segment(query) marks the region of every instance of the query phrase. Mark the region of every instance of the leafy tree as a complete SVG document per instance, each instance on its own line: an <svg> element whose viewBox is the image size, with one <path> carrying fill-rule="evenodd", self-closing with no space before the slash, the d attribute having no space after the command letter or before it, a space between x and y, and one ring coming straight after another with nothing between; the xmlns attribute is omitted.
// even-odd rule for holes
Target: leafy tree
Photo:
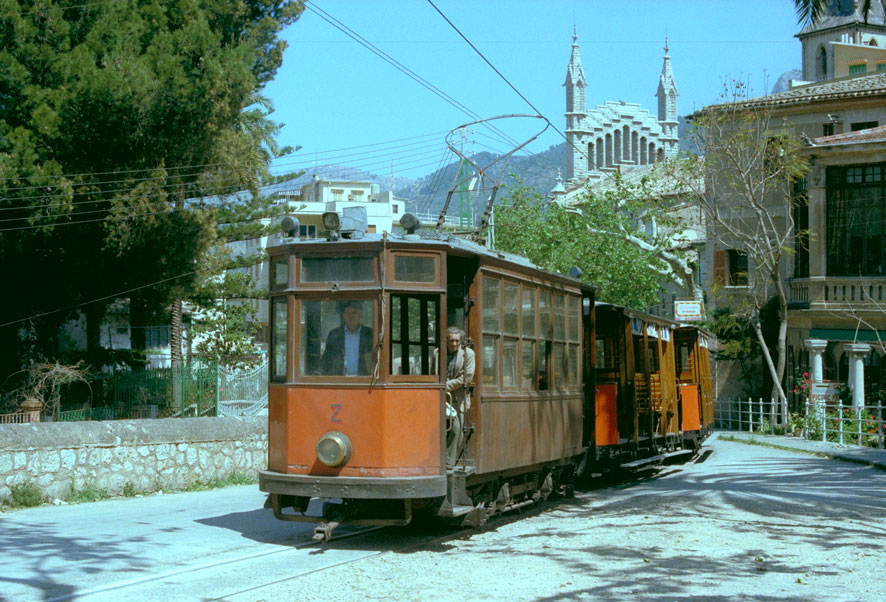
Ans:
<svg viewBox="0 0 886 602"><path fill-rule="evenodd" d="M186 199L215 198L242 189L257 191L270 157L280 151L272 143L275 124L268 119L269 107L256 93L279 68L285 43L277 37L280 30L299 16L301 3L282 0L247 0L195 3L182 0L154 0L83 3L70 0L6 0L0 4L0 247L6 293L0 302L4 325L0 330L0 374L10 374L28 361L20 345L22 328L36 341L35 356L50 356L56 352L59 326L78 305L86 311L89 347L98 347L98 326L108 304L121 295L130 299L135 347L144 346L142 327L164 313L172 301L192 295L200 283L201 260L217 241L216 208L186 204Z"/></svg>
<svg viewBox="0 0 886 602"><path fill-rule="evenodd" d="M731 88L724 86L723 103L710 106L695 115L690 135L704 154L704 160L694 155L672 163L667 168L671 177L692 193L691 197L705 216L708 238L720 248L734 250L748 258L749 274L745 275L748 286L726 290L723 286L729 282L718 281L718 292L722 302L752 325L773 383L772 396L786 402L783 384L786 361L786 343L788 323L786 286L787 262L793 252L794 237L798 234L793 221L793 210L797 202L806 202L794 192L794 185L809 170L798 136L784 124L773 122L771 105L764 100L746 100L742 83L738 82ZM773 354L765 339L763 314L768 302L773 309L777 328Z"/></svg>
<svg viewBox="0 0 886 602"><path fill-rule="evenodd" d="M637 308L646 308L658 302L662 266L656 250L632 243L621 236L614 236L610 233L620 228L638 240L648 241L637 222L632 221L626 212L614 214L609 196L595 196L587 191L579 208L567 208L545 201L538 193L519 184L510 190L502 206L496 207L494 222L495 243L497 248L525 256L542 268L567 273L574 265L582 270L582 279L599 287L598 300ZM611 228L611 232L602 232L604 226Z"/></svg>
<svg viewBox="0 0 886 602"><path fill-rule="evenodd" d="M824 13L829 4L833 0L793 0L799 23L807 25L817 22ZM867 24L874 0L862 0L861 7L864 20ZM876 0L883 7L886 11L886 3L882 0Z"/></svg>

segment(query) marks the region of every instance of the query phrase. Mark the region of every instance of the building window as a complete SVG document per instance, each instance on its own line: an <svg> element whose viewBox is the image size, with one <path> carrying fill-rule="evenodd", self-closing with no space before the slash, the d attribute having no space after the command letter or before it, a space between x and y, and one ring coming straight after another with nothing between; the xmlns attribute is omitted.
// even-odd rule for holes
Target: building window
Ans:
<svg viewBox="0 0 886 602"><path fill-rule="evenodd" d="M331 189L332 197L333 202L344 201L344 189Z"/></svg>
<svg viewBox="0 0 886 602"><path fill-rule="evenodd" d="M886 71L886 62L881 62L876 64L876 71L880 72L882 71Z"/></svg>
<svg viewBox="0 0 886 602"><path fill-rule="evenodd" d="M167 347L169 344L169 336L170 326L158 326L154 327L145 327L145 349L157 349Z"/></svg>
<svg viewBox="0 0 886 602"><path fill-rule="evenodd" d="M886 164L874 164L862 166L842 167L828 167L827 174L826 230L827 262L827 275L832 276L879 276L883 274L884 257L884 220L886 216L886 188L883 181Z"/></svg>
<svg viewBox="0 0 886 602"><path fill-rule="evenodd" d="M868 121L866 122L859 122L851 123L851 130L853 132L867 129L874 128L878 126L878 121Z"/></svg>
<svg viewBox="0 0 886 602"><path fill-rule="evenodd" d="M817 79L821 80L827 78L827 66L828 68L827 59L827 55L826 50L823 46L819 48L818 55L818 68Z"/></svg>
<svg viewBox="0 0 886 602"><path fill-rule="evenodd" d="M399 206L395 204L393 205L392 206L392 214L396 215L399 211Z"/></svg>
<svg viewBox="0 0 886 602"><path fill-rule="evenodd" d="M827 123L822 125L822 136L830 136L834 134L834 124L832 123Z"/></svg>
<svg viewBox="0 0 886 602"><path fill-rule="evenodd" d="M867 69L867 65L863 63L859 64L849 65L849 75L858 75L866 73Z"/></svg>
<svg viewBox="0 0 886 602"><path fill-rule="evenodd" d="M727 251L727 275L728 277L727 286L748 286L748 259L747 254L735 249L731 249Z"/></svg>
<svg viewBox="0 0 886 602"><path fill-rule="evenodd" d="M301 224L299 227L299 238L307 238L311 239L316 238L316 225L305 225Z"/></svg>
<svg viewBox="0 0 886 602"><path fill-rule="evenodd" d="M794 243L795 247L794 262L794 277L799 278L809 277L809 214L807 185L806 178L802 178L794 185L793 198L793 215L795 236Z"/></svg>

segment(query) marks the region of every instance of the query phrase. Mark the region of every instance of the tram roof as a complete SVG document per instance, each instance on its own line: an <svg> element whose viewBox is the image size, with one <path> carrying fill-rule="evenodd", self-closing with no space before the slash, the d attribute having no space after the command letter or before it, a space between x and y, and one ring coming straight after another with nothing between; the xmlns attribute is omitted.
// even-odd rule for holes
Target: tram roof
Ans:
<svg viewBox="0 0 886 602"><path fill-rule="evenodd" d="M324 238L310 239L285 239L277 245L269 246L269 250L293 245L316 246L358 246L370 244L380 244L386 239L389 244L408 244L416 248L444 246L457 253L482 257L495 261L501 261L562 279L570 280L580 287L596 291L599 288L568 275L543 269L523 256L503 251L488 248L483 245L453 234L440 232L419 230L416 234L376 233L367 233L358 239L341 238L332 242Z"/></svg>

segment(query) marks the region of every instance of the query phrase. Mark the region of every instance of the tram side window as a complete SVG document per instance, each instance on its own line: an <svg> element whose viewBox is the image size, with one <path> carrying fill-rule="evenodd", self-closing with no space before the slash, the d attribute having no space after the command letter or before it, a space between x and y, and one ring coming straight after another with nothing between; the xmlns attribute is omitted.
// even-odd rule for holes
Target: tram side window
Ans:
<svg viewBox="0 0 886 602"><path fill-rule="evenodd" d="M688 379L692 378L691 372L690 351L689 344L685 342L680 342L677 348L677 376L681 379Z"/></svg>
<svg viewBox="0 0 886 602"><path fill-rule="evenodd" d="M482 385L489 387L498 387L499 383L498 376L499 369L498 360L500 334L501 330L500 321L501 281L484 276L482 288L482 326L483 330L482 345Z"/></svg>
<svg viewBox="0 0 886 602"><path fill-rule="evenodd" d="M502 284L502 299L503 303L502 310L503 333L502 346L502 388L514 388L518 387L517 373L518 351L518 338L520 334L519 305L520 288L518 284L505 281Z"/></svg>
<svg viewBox="0 0 886 602"><path fill-rule="evenodd" d="M272 300L272 330L271 345L272 371L271 380L286 380L287 373L288 353L288 339L287 335L288 313L288 305L286 297L274 297Z"/></svg>
<svg viewBox="0 0 886 602"><path fill-rule="evenodd" d="M371 300L349 299L312 301L302 300L300 304L300 343L299 366L300 374L304 376L320 375L357 377L368 376L373 372L375 364L375 339L373 327L374 304Z"/></svg>
<svg viewBox="0 0 886 602"><path fill-rule="evenodd" d="M553 335L551 313L551 294L543 291L539 295L539 323L540 327L539 340L537 348L538 353L537 360L537 377L536 381L538 390L548 390L551 386L551 371L549 366L553 348L553 342L551 339Z"/></svg>
<svg viewBox="0 0 886 602"><path fill-rule="evenodd" d="M568 343L567 359L568 363L568 384L573 387L579 386L580 380L581 352L580 343L580 314L579 310L580 298L568 296L566 302L568 325L567 335Z"/></svg>
<svg viewBox="0 0 886 602"><path fill-rule="evenodd" d="M391 294L390 328L391 350L390 366L392 375L429 375L437 373L438 352L439 330L439 297L423 295Z"/></svg>
<svg viewBox="0 0 886 602"><path fill-rule="evenodd" d="M660 370L658 354L658 341L655 339L650 339L648 343L649 357L649 361L650 373L654 373Z"/></svg>
<svg viewBox="0 0 886 602"><path fill-rule="evenodd" d="M536 352L537 327L536 323L537 313L536 303L537 299L537 290L523 285L521 292L521 311L522 337L520 342L521 348L521 378L520 387L524 390L531 390L535 388L535 367L534 363Z"/></svg>

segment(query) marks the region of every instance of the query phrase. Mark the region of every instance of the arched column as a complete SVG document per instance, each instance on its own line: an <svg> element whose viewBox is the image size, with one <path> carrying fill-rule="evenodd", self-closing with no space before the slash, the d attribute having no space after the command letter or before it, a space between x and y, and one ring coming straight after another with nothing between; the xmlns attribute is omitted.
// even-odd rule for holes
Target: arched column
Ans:
<svg viewBox="0 0 886 602"><path fill-rule="evenodd" d="M869 344L861 343L848 343L844 345L844 352L848 354L849 360L849 376L848 383L849 387L852 392L852 405L857 409L864 407L864 364L865 356L869 353L871 348Z"/></svg>
<svg viewBox="0 0 886 602"><path fill-rule="evenodd" d="M613 151L614 159L615 164L621 163L622 155L622 150L623 146L621 136L621 130L617 129L614 132L613 139L614 153Z"/></svg>
<svg viewBox="0 0 886 602"><path fill-rule="evenodd" d="M627 162L631 160L631 143L629 127L625 125L622 130L623 148L623 153L622 155L623 161Z"/></svg>
<svg viewBox="0 0 886 602"><path fill-rule="evenodd" d="M812 382L821 382L824 380L823 361L823 355L827 347L827 341L820 339L806 339L803 344L811 353L811 372L810 376Z"/></svg>

